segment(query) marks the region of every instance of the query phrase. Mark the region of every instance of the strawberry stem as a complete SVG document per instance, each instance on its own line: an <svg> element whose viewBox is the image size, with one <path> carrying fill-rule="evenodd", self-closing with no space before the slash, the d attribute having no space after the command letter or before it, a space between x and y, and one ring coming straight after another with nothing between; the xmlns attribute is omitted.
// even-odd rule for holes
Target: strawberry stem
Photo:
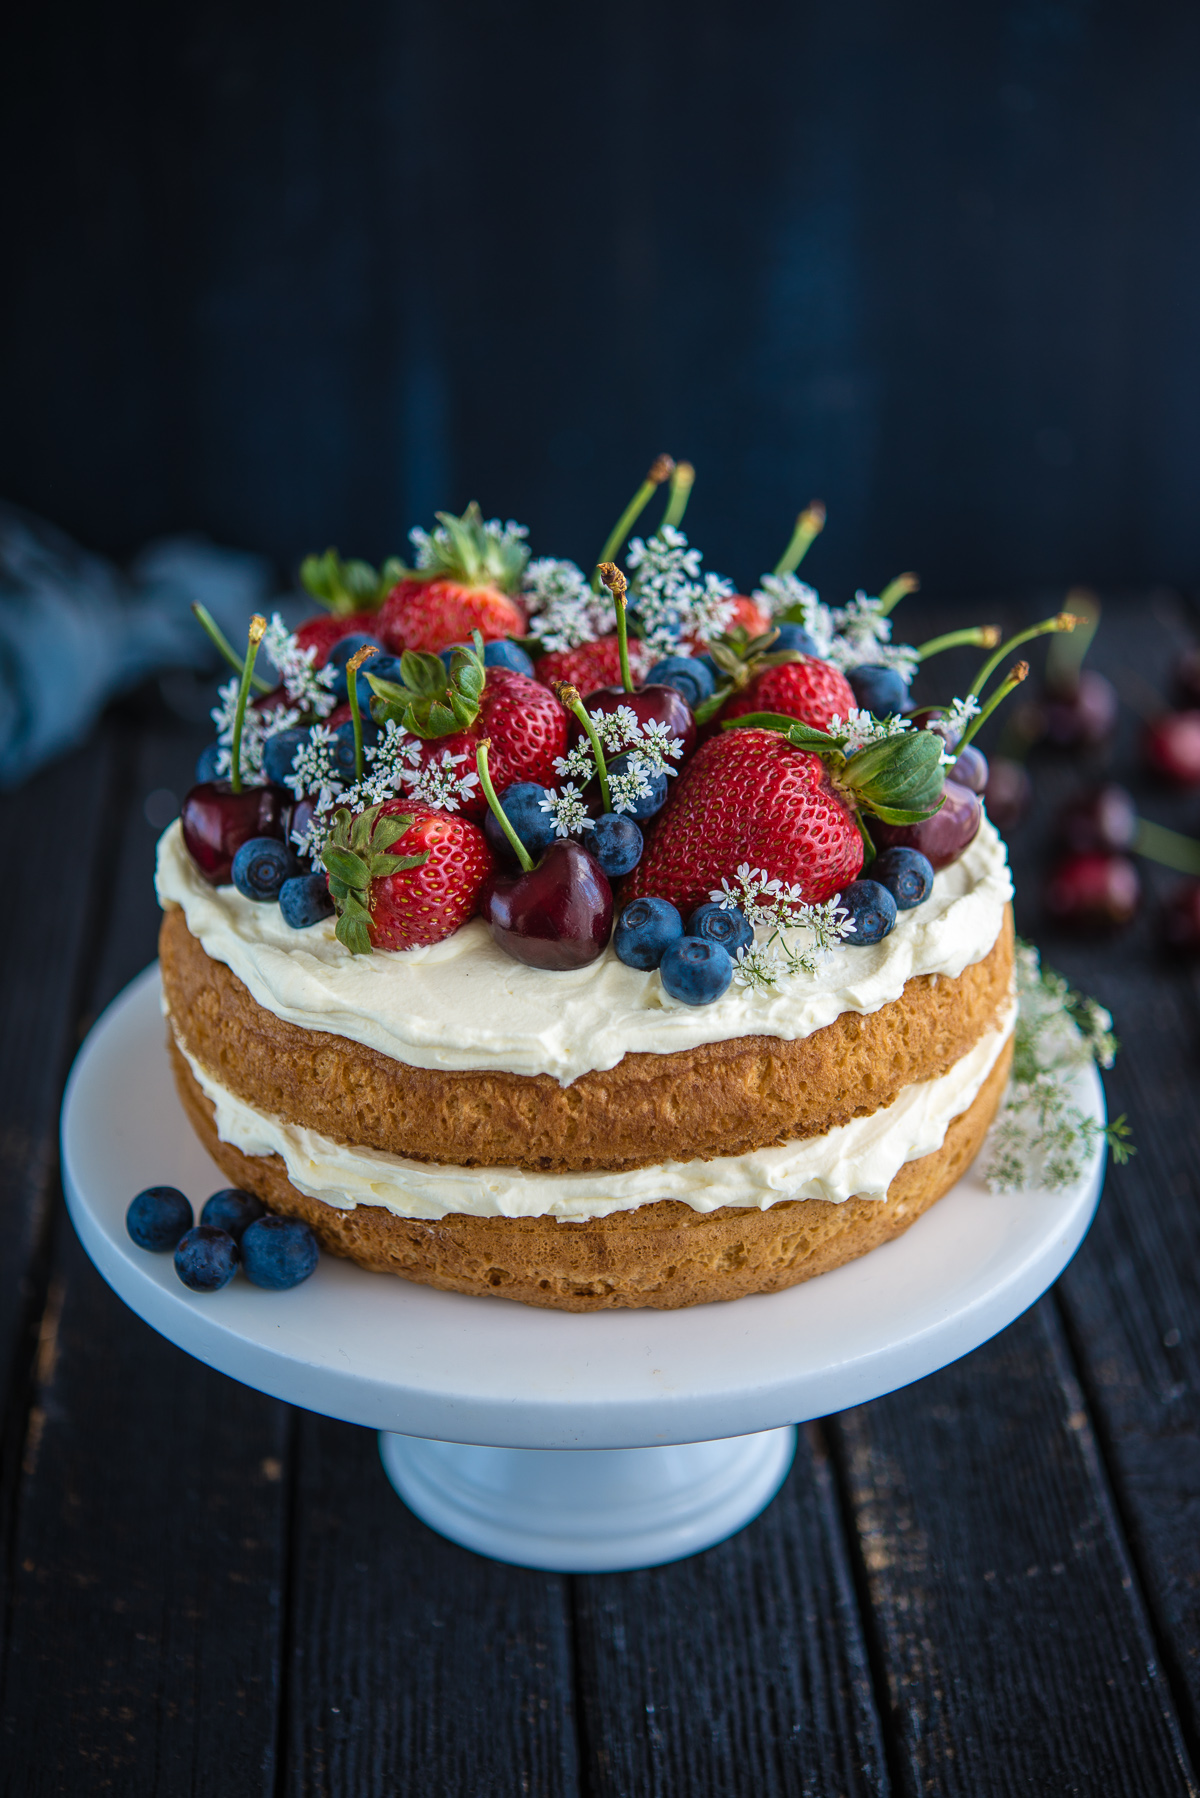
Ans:
<svg viewBox="0 0 1200 1798"><path fill-rule="evenodd" d="M239 795L242 790L240 759L243 724L258 647L266 628L266 619L256 613L251 619L248 632L248 649L242 669L232 732L230 777L232 792Z"/></svg>
<svg viewBox="0 0 1200 1798"><path fill-rule="evenodd" d="M1194 876L1200 875L1200 842L1148 820L1139 818L1133 845L1135 852L1157 863L1182 873Z"/></svg>
<svg viewBox="0 0 1200 1798"><path fill-rule="evenodd" d="M600 590L600 568L618 554L638 518L659 486L673 475L675 465L671 456L661 455L653 463L644 480L618 520L603 547L591 580L592 590L598 594Z"/></svg>
<svg viewBox="0 0 1200 1798"><path fill-rule="evenodd" d="M357 671L364 662L380 652L372 645L363 645L347 662L348 694L353 730L355 757L355 783L363 779L363 747L362 724L357 685Z"/></svg>
<svg viewBox="0 0 1200 1798"><path fill-rule="evenodd" d="M606 762L600 740L593 724L583 705L578 689L568 683L559 682L554 684L554 690L562 705L574 715L585 732L591 747L596 766L604 811L609 813L612 809Z"/></svg>
<svg viewBox="0 0 1200 1798"><path fill-rule="evenodd" d="M519 838L499 801L492 783L488 766L488 754L490 747L490 739L486 738L479 743L477 750L477 770L482 788L490 809L504 833L518 860L523 872L528 873L532 871L534 864L529 852Z"/></svg>
<svg viewBox="0 0 1200 1798"><path fill-rule="evenodd" d="M995 652L982 666L969 691L972 696L978 697L998 665L1013 649L1042 635L1053 633L1073 631L1079 620L1071 613L1061 612L1016 634L1000 645Z"/></svg>
<svg viewBox="0 0 1200 1798"><path fill-rule="evenodd" d="M1029 671L1029 664L1022 660L1009 671L963 735L953 747L956 754L965 748L981 727L1012 690L1027 678Z"/></svg>
<svg viewBox="0 0 1200 1798"><path fill-rule="evenodd" d="M632 694L636 691L629 660L626 609L627 580L621 570L610 561L599 564L598 573L603 584L609 589L614 603L622 682L626 693Z"/></svg>
<svg viewBox="0 0 1200 1798"><path fill-rule="evenodd" d="M919 589L920 583L918 577L913 572L905 572L893 579L883 590L879 597L879 616L887 616L903 598Z"/></svg>
<svg viewBox="0 0 1200 1798"><path fill-rule="evenodd" d="M1001 640L1000 626L989 625L961 629L944 634L929 641L916 650L917 660L922 661L949 648L960 646L975 646L993 649Z"/></svg>
<svg viewBox="0 0 1200 1798"><path fill-rule="evenodd" d="M240 677L243 671L243 659L232 646L206 607L198 602L193 602L191 609L197 620L219 652ZM272 690L269 682L256 675L252 681L256 691L264 694Z"/></svg>
<svg viewBox="0 0 1200 1798"><path fill-rule="evenodd" d="M822 502L812 501L799 515L791 538L782 556L772 572L777 577L792 573L799 565L812 543L823 528L826 520L826 511Z"/></svg>
<svg viewBox="0 0 1200 1798"><path fill-rule="evenodd" d="M695 479L694 465L686 462L677 463L671 476L668 502L659 527L660 532L667 527L679 527L685 513Z"/></svg>

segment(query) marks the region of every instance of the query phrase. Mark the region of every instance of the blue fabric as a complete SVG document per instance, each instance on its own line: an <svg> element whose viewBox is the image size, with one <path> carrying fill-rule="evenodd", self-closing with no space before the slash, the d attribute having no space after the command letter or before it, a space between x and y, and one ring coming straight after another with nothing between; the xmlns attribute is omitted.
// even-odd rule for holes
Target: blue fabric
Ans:
<svg viewBox="0 0 1200 1798"><path fill-rule="evenodd" d="M176 537L148 545L124 573L108 560L86 551L45 521L0 501L0 787L11 787L86 737L107 701L151 672L168 667L204 668L213 664L214 651L189 610L194 600L205 604L234 643L243 640L251 612L272 609L275 581L270 563L258 556L220 547L200 538Z"/></svg>

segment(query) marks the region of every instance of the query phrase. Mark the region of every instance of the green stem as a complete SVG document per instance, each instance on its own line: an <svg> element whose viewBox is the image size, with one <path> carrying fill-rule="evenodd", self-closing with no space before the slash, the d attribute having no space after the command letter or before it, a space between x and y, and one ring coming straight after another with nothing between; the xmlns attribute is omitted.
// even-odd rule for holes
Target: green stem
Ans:
<svg viewBox="0 0 1200 1798"><path fill-rule="evenodd" d="M672 458L664 455L656 459L645 479L620 517L606 541L598 559L591 581L593 591L598 594L600 589L599 567L611 561L619 552L638 518L659 486L672 475L675 466Z"/></svg>
<svg viewBox="0 0 1200 1798"><path fill-rule="evenodd" d="M357 685L358 668L367 660L380 652L374 646L366 645L356 652L347 663L348 695L353 731L355 758L355 782L361 782L363 775L363 747L362 724Z"/></svg>
<svg viewBox="0 0 1200 1798"><path fill-rule="evenodd" d="M687 507L695 478L694 466L686 462L677 463L671 476L668 502L659 527L659 532L668 527L677 528L681 523Z"/></svg>
<svg viewBox="0 0 1200 1798"><path fill-rule="evenodd" d="M955 755L962 751L1008 694L1028 676L1029 668L1027 662L1020 662L1014 666L1004 678L954 748Z"/></svg>
<svg viewBox="0 0 1200 1798"><path fill-rule="evenodd" d="M944 634L929 641L916 650L917 660L922 661L947 649L959 646L974 646L992 648L999 642L1001 634L998 626L976 626L962 629Z"/></svg>
<svg viewBox="0 0 1200 1798"><path fill-rule="evenodd" d="M879 597L880 603L880 616L887 616L903 598L919 589L919 579L914 573L906 572L894 578L883 590Z"/></svg>
<svg viewBox="0 0 1200 1798"><path fill-rule="evenodd" d="M243 724L258 647L266 627L266 620L260 615L255 614L249 624L247 654L242 668L232 733L230 779L232 791L239 795L242 790L240 759Z"/></svg>
<svg viewBox="0 0 1200 1798"><path fill-rule="evenodd" d="M1200 842L1148 820L1139 818L1133 848L1139 854L1159 864L1185 874L1200 877Z"/></svg>
<svg viewBox="0 0 1200 1798"><path fill-rule="evenodd" d="M243 673L243 659L232 646L206 607L194 601L191 608L197 620L219 652L239 676ZM264 694L272 690L270 684L261 677L255 677L253 683L257 691Z"/></svg>
<svg viewBox="0 0 1200 1798"><path fill-rule="evenodd" d="M509 842L523 871L527 873L532 871L534 864L529 852L521 841L501 805L493 786L488 766L488 753L491 740L484 738L477 747L477 769L481 785L489 807Z"/></svg>
<svg viewBox="0 0 1200 1798"><path fill-rule="evenodd" d="M614 601L622 682L626 693L632 694L636 691L629 662L626 611L627 580L620 569L609 560L600 564L598 570L601 581L609 590Z"/></svg>
<svg viewBox="0 0 1200 1798"><path fill-rule="evenodd" d="M591 719L587 713L578 690L567 682L555 683L554 690L561 703L576 717L587 737L593 753L599 782L604 811L609 813L612 809L606 762L601 743Z"/></svg>
<svg viewBox="0 0 1200 1798"><path fill-rule="evenodd" d="M979 696L990 677L1004 657L1017 647L1042 635L1073 630L1076 622L1074 614L1061 612L1018 633L1000 645L979 671L969 691L974 696Z"/></svg>
<svg viewBox="0 0 1200 1798"><path fill-rule="evenodd" d="M809 504L799 516L789 543L773 572L776 577L792 573L799 565L814 540L824 527L826 514L824 504L815 500Z"/></svg>

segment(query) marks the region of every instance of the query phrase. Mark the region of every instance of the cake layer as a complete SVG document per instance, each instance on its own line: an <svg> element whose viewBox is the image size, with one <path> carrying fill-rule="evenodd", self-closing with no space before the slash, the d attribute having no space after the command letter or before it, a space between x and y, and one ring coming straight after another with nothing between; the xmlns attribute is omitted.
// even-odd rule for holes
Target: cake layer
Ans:
<svg viewBox="0 0 1200 1798"><path fill-rule="evenodd" d="M456 1072L408 1066L356 1041L291 1023L261 1006L227 965L208 956L178 908L164 916L160 944L165 999L177 1037L187 1054L233 1094L258 1110L340 1142L418 1161L560 1173L643 1168L657 1163L738 1156L775 1144L821 1135L891 1104L904 1088L946 1075L1006 1015L1012 999L1012 917L1001 911L996 938L956 977L932 974L911 978L895 999L867 1013L848 1006L830 1023L795 1040L745 1035L669 1054L629 1053L614 1068L584 1074L566 1087L547 1073L528 1077L503 1070ZM551 1009L549 983L572 977L538 973L544 1009ZM837 958L839 968L872 951L849 950Z"/></svg>
<svg viewBox="0 0 1200 1798"><path fill-rule="evenodd" d="M606 954L588 968L548 975L510 959L478 919L433 947L352 957L335 939L332 920L297 932L286 925L277 906L245 899L231 886L215 889L206 883L183 846L179 823L172 825L160 842L157 883L163 908L182 907L189 929L212 959L226 964L261 1007L283 1022L354 1042L411 1068L546 1075L563 1085L614 1067L632 1054L666 1056L744 1038L803 1039L849 1011L869 1015L900 998L908 982L920 976L956 976L983 959L997 939L1011 891L1003 844L987 820L961 859L937 875L930 898L901 916L884 941L835 954L815 975L766 990L750 990L735 981L719 1001L703 1006L685 1006L667 996L656 973L648 976Z"/></svg>
<svg viewBox="0 0 1200 1798"><path fill-rule="evenodd" d="M585 1222L564 1224L553 1217L504 1218L451 1215L435 1221L400 1218L378 1205L339 1210L294 1188L281 1157L246 1154L219 1139L212 1105L177 1052L174 1057L181 1098L202 1141L230 1182L259 1194L274 1211L308 1220L326 1251L350 1257L362 1266L446 1290L503 1297L570 1312L635 1307L674 1308L783 1289L843 1264L899 1235L952 1186L975 1158L998 1105L1012 1059L1009 1039L969 1108L951 1121L940 1148L899 1168L884 1200L854 1198L840 1205L817 1199L783 1200L765 1210L730 1206L706 1214L676 1200L660 1201Z"/></svg>
<svg viewBox="0 0 1200 1798"><path fill-rule="evenodd" d="M665 1199L676 1199L703 1213L734 1205L765 1209L785 1199L817 1199L840 1204L855 1197L882 1200L902 1165L940 1148L951 1119L967 1110L1009 1042L1015 1010L939 1079L907 1086L892 1104L823 1135L739 1156L659 1164L632 1171L550 1175L503 1167L467 1168L425 1163L351 1146L273 1117L230 1093L208 1070L184 1055L193 1078L212 1105L220 1139L250 1156L276 1155L283 1160L291 1185L304 1194L342 1211L358 1205L379 1206L398 1216L436 1220L449 1214L514 1217L550 1216L570 1222L599 1218Z"/></svg>

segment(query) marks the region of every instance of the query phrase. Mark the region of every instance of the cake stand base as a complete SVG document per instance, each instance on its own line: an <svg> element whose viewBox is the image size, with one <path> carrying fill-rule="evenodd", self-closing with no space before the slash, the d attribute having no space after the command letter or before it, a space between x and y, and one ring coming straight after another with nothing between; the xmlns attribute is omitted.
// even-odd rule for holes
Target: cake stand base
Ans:
<svg viewBox="0 0 1200 1798"><path fill-rule="evenodd" d="M674 1561L715 1545L748 1524L772 1499L791 1469L797 1432L790 1426L746 1436L671 1446L600 1450L535 1450L463 1445L380 1432L380 1453L389 1480L411 1510L436 1532L463 1546L502 1562L563 1573L627 1571Z"/></svg>

